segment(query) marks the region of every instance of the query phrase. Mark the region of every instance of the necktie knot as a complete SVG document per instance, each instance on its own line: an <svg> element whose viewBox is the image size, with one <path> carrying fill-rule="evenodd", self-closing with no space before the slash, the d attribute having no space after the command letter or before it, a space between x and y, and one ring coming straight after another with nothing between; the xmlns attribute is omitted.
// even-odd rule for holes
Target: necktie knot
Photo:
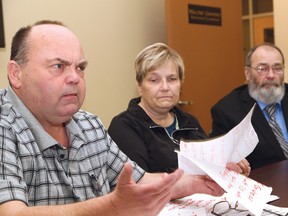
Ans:
<svg viewBox="0 0 288 216"><path fill-rule="evenodd" d="M276 104L270 104L272 105L267 105L265 108L266 111L269 116L269 118L273 118L275 115L276 108Z"/></svg>

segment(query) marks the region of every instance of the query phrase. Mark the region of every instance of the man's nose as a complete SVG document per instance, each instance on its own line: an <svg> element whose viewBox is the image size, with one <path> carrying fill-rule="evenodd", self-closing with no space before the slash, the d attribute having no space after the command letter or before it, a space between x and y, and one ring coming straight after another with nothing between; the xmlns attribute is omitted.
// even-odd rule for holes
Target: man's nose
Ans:
<svg viewBox="0 0 288 216"><path fill-rule="evenodd" d="M275 77L275 74L272 67L270 67L269 66L268 71L266 75L268 77Z"/></svg>
<svg viewBox="0 0 288 216"><path fill-rule="evenodd" d="M74 68L70 68L70 69L67 74L66 81L66 82L71 83L78 83L79 81L79 75L76 69Z"/></svg>

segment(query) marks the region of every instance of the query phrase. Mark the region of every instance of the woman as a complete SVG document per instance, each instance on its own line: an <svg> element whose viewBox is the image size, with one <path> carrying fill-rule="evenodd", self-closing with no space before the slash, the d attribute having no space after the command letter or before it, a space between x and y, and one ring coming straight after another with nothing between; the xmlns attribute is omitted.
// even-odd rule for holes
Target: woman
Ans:
<svg viewBox="0 0 288 216"><path fill-rule="evenodd" d="M180 140L197 140L207 138L207 136L196 118L177 107L181 88L184 78L184 67L183 60L177 52L166 45L162 43L156 43L147 47L138 54L135 61L136 77L140 97L132 99L129 104L127 110L114 117L108 130L109 134L123 152L127 154L129 158L135 161L145 170L149 172L173 172L178 166L177 155L174 150L179 148L179 144Z"/></svg>

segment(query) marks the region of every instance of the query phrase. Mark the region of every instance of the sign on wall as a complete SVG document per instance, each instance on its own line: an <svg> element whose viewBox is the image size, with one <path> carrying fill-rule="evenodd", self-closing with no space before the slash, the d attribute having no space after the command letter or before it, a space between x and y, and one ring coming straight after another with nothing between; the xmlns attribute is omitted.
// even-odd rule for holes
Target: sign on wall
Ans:
<svg viewBox="0 0 288 216"><path fill-rule="evenodd" d="M220 26L222 25L221 12L221 8L205 6L196 5L192 4L188 4L188 11L189 23L194 24L198 24L211 25Z"/></svg>

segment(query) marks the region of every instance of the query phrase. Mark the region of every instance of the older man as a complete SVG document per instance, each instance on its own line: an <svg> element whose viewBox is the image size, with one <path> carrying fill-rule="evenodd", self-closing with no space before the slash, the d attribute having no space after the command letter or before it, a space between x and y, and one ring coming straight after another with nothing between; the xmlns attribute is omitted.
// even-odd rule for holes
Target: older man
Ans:
<svg viewBox="0 0 288 216"><path fill-rule="evenodd" d="M212 126L211 137L217 136L226 133L239 123L245 116L255 103L257 104L252 117L252 123L259 137L259 142L253 152L246 158L253 169L283 160L287 159L288 153L288 146L287 142L288 138L287 130L288 116L288 94L287 96L288 86L284 82L284 57L282 51L274 45L265 43L252 48L247 55L246 60L245 74L248 85L243 85L237 88L214 105L211 109L211 113L213 121Z"/></svg>

